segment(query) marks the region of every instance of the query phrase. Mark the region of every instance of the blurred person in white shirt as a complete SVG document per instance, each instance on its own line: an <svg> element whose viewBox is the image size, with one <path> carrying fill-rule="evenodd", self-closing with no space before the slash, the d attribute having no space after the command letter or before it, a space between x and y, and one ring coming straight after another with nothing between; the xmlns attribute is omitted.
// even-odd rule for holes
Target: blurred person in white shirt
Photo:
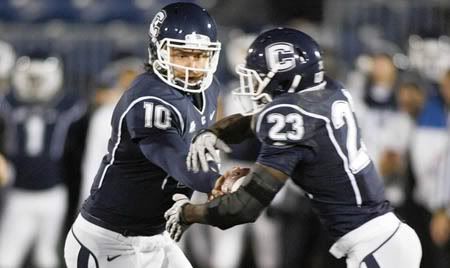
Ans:
<svg viewBox="0 0 450 268"><path fill-rule="evenodd" d="M349 75L348 82L348 89L352 94L356 112L361 129L362 135L366 143L369 154L372 158L374 163L384 180L386 185L386 197L395 206L400 206L404 200L403 181L404 158L408 145L407 141L411 131L412 122L406 114L398 110L397 105L396 96L398 87L401 80L401 71L394 63L393 57L389 54L382 52L378 52L368 56L361 56L357 62L357 69Z"/></svg>
<svg viewBox="0 0 450 268"><path fill-rule="evenodd" d="M99 106L93 113L89 123L86 141L86 147L82 164L82 179L80 195L80 204L89 196L89 192L94 178L98 170L98 165L107 151L108 140L111 132L111 126L110 122L113 111L116 104L125 89L126 90L131 82L143 67L142 61L138 57L127 56L116 60L109 65L101 74L97 82L98 91L96 92L95 101Z"/></svg>
<svg viewBox="0 0 450 268"><path fill-rule="evenodd" d="M435 210L430 226L430 234L434 243L439 246L444 246L449 244L450 234L450 138L447 142L446 153L440 164L439 171L438 181L436 189L436 194L439 201L439 208ZM440 87L439 85L440 92L445 101L447 114L447 134L450 133L450 91L450 68L443 76L440 82Z"/></svg>

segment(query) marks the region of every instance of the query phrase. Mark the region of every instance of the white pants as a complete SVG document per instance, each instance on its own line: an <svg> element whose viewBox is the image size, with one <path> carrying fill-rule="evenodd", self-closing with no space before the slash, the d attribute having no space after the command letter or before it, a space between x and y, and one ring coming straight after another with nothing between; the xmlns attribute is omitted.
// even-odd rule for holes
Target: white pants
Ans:
<svg viewBox="0 0 450 268"><path fill-rule="evenodd" d="M187 268L192 267L182 251L170 237L166 232L158 235L150 236L146 236L126 237L120 234L95 225L89 222L79 215L68 234L65 245L64 256L68 268L101 268L105 267L118 268L130 267L131 268L141 268L145 267L158 268Z"/></svg>
<svg viewBox="0 0 450 268"><path fill-rule="evenodd" d="M347 268L419 268L420 262L422 255L422 251L420 241L414 230L406 224L401 222L393 213L389 213L375 218L340 238L330 249L330 253L337 258L346 257Z"/></svg>
<svg viewBox="0 0 450 268"><path fill-rule="evenodd" d="M3 213L0 219L0 267L6 267L10 268L21 267L25 257L32 245L35 245L32 256L34 264L38 267L58 267L59 264L57 252L57 246L60 237L66 209L67 197L67 190L62 186L57 186L48 190L38 191L30 191L20 190L12 188L7 196Z"/></svg>

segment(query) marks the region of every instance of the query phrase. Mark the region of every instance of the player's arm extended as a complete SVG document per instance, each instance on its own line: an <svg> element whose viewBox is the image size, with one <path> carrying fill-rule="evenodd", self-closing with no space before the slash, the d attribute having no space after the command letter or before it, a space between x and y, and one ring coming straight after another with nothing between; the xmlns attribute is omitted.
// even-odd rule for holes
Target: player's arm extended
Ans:
<svg viewBox="0 0 450 268"><path fill-rule="evenodd" d="M181 215L181 219L185 224L200 223L216 226L222 229L226 229L239 224L254 222L259 216L263 210L267 207L284 184L288 177L286 174L276 169L256 163L252 169L251 173L245 177L244 181L238 190L232 193L224 195L207 203L198 205L188 204L183 207L183 211Z"/></svg>
<svg viewBox="0 0 450 268"><path fill-rule="evenodd" d="M252 116L244 116L240 114L233 114L222 119L216 122L215 124L208 128L208 130L214 133L217 137L223 141L228 144L236 144L240 143L246 139L254 136L254 133L252 132L251 125Z"/></svg>
<svg viewBox="0 0 450 268"><path fill-rule="evenodd" d="M214 169L211 169L207 172L192 173L188 171L185 162L187 147L188 146L176 132L161 131L158 135L154 135L143 139L139 141L139 145L142 152L148 160L161 168L169 175L190 188L197 191L208 193L214 188L215 181L222 175L216 172L218 169L216 164Z"/></svg>
<svg viewBox="0 0 450 268"><path fill-rule="evenodd" d="M210 170L196 174L188 171L185 162L186 157L189 150L189 145L182 137L184 129L183 119L178 110L173 106L168 105L166 101L156 97L148 97L148 100L135 103L126 115L125 119L128 132L132 141L138 145L141 152L150 162L163 170L170 176L192 189L203 192L208 193L213 189L215 182L220 176L216 171ZM217 166L212 169L218 170Z"/></svg>
<svg viewBox="0 0 450 268"><path fill-rule="evenodd" d="M235 144L240 143L246 139L252 137L254 134L251 127L252 120L252 116L243 116L239 114L235 114L222 119L207 129L202 129L193 137L188 156L187 156L186 161L187 169L198 173L200 166L203 171L208 171L211 162L208 162L208 153L217 164L221 161L217 150L226 152L230 152L231 148L226 144Z"/></svg>

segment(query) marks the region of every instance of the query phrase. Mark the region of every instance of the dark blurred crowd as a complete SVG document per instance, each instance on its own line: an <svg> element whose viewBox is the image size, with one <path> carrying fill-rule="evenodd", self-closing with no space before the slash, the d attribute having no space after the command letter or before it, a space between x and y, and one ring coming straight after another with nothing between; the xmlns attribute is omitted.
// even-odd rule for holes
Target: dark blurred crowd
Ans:
<svg viewBox="0 0 450 268"><path fill-rule="evenodd" d="M112 111L119 97L136 75L142 72L147 58L147 29L150 19L161 6L174 1L160 0L66 0L0 0L0 268L10 263L20 263L21 267L62 267L62 240L70 227L81 203L87 196L101 159L106 152ZM400 217L416 230L421 240L423 249L422 268L446 268L450 267L450 17L450 1L427 1L353 1L228 0L193 1L207 8L218 23L220 39L224 46L217 75L223 86L219 118L239 111L229 91L239 85L233 67L244 60L246 49L259 32L274 25L294 27L311 34L324 48L326 69L345 84L351 94L367 148L386 185L386 195ZM185 251L195 267L237 268L242 267L345 267L344 260L335 260L328 252L331 242L313 212L301 189L288 183L257 222L223 231L208 226L196 225L191 228L182 242ZM259 146L258 140L248 140L223 157L223 170L236 165L244 166L254 162ZM197 194L198 201L206 197Z"/></svg>

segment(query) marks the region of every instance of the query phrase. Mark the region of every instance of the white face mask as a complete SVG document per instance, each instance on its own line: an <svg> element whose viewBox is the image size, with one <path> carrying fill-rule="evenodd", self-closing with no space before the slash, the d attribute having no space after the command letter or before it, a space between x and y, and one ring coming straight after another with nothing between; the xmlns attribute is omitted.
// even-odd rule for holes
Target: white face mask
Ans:
<svg viewBox="0 0 450 268"><path fill-rule="evenodd" d="M245 67L244 64L241 64L236 66L236 72L239 76L240 83L240 87L232 91L233 96L240 104L243 110L241 114L245 116L254 114L262 110L264 106L272 101L272 97L268 94L263 92L264 88L268 85L275 74L275 72L271 71L266 75L264 79L254 70Z"/></svg>
<svg viewBox="0 0 450 268"><path fill-rule="evenodd" d="M31 59L28 57L22 57L18 59L13 75L13 82L15 93L19 99L29 102L45 102L51 100L61 88L63 81L63 72L58 59L53 57L42 60Z"/></svg>
<svg viewBox="0 0 450 268"><path fill-rule="evenodd" d="M211 84L213 80L213 76L217 68L221 43L219 42L210 42L209 37L197 34L186 35L186 40L165 38L156 43L157 55L157 59L150 63L153 67L154 72L158 75L158 77L171 86L186 92L195 93L199 93L205 91ZM205 67L201 68L188 67L186 66L176 64L171 61L170 55L172 49L178 49L176 48L200 51L204 51L209 53L209 59ZM205 75L197 81L193 82L189 82L189 73L194 71L203 72ZM176 68L185 72L183 78L176 77L172 68Z"/></svg>
<svg viewBox="0 0 450 268"><path fill-rule="evenodd" d="M246 68L244 64L241 64L236 67L236 72L239 76L240 80L240 87L236 89L232 92L235 97L241 105L244 111L241 114L245 116L255 114L262 110L264 106L273 101L272 96L263 91L271 81L279 69L280 65L277 65L264 76L264 78L253 69ZM324 75L323 71L320 71L315 74L314 83L320 83L315 86L301 90L304 91L316 90L324 88L327 82L323 82ZM286 93L295 93L302 77L298 74L293 76L290 86L286 89Z"/></svg>

